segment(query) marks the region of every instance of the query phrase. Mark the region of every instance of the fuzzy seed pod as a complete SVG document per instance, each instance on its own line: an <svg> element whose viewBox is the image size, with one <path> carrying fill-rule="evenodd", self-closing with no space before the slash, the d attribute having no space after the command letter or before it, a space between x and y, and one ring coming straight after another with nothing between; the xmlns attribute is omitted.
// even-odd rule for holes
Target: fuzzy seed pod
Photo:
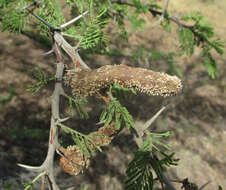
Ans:
<svg viewBox="0 0 226 190"><path fill-rule="evenodd" d="M131 88L143 93L154 96L161 96L165 97L177 94L182 88L182 84L180 79L175 76L171 76L167 74L153 71L141 68L137 68L124 65L106 65L94 70L82 70L74 72L71 71L67 72L64 78L66 84L71 86L72 90L73 96L77 96L84 97L91 96L95 94L100 90L109 86L115 83L119 84L124 87Z"/></svg>

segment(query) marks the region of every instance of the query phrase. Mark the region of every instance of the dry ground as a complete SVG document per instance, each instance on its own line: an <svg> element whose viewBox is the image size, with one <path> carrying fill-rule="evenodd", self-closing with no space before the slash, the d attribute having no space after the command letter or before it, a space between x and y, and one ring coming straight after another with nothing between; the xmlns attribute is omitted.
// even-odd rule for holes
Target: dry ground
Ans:
<svg viewBox="0 0 226 190"><path fill-rule="evenodd" d="M226 74L226 56L220 57L215 55L220 69L220 78L213 80L209 79L199 57L201 51L197 48L194 56L190 58L183 57L177 60L177 64L181 67L184 74L182 78L184 86L183 93L176 97L166 100L142 96L136 97L128 104L128 108L135 117L137 125L141 125L163 105L168 105L168 109L161 115L153 126L153 130L158 131L172 130L172 135L167 141L180 159L179 166L170 169L168 176L172 179L182 179L186 178L200 186L208 181L212 181L204 190L217 190L217 185L222 185L223 190L226 186L226 100ZM47 150L50 109L50 99L52 88L52 84L35 94L26 91L26 87L36 82L34 75L35 66L40 65L50 76L54 71L54 57L49 56L45 57L39 56L47 50L25 36L11 36L6 33L0 33L0 98L8 96L13 88L14 96L4 106L0 104L0 190L12 184L11 189L19 189L19 182L32 179L32 175L16 167L16 162L37 165L42 162ZM89 190L118 190L123 189L122 182L125 175L125 169L137 147L132 137L128 132L125 131L113 141L111 146L104 148L104 153L99 153L93 160L91 166L85 173L75 177L71 177L62 173L56 161L56 173L60 186L64 189L73 185L78 189L87 186ZM216 33L225 40L226 24L225 20L226 12L226 1L218 0L213 1L209 0L183 0L179 1L171 1L169 8L173 15L179 15L192 10L200 10L211 22L216 29ZM176 29L172 34L165 32L160 28L150 29L155 20L152 19L146 31L132 31L128 44L116 44L125 51L136 51L142 43L145 48L152 48L159 51L168 51L177 50ZM118 57L111 59L96 55L93 59L87 60L90 66L96 65L120 63L131 64L130 59ZM93 122L97 122L98 110L94 112L90 111L91 118L87 121L83 121L76 118L70 124L75 127L87 132L87 126L92 126ZM164 61L150 61L149 67L155 70L163 71L167 69ZM140 66L147 66L141 61ZM174 184L180 189L181 184Z"/></svg>

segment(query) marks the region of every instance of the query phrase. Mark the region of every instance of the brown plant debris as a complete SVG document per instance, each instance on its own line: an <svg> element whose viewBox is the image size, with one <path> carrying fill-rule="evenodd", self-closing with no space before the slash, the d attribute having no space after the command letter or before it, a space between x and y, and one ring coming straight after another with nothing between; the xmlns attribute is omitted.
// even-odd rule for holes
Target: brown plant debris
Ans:
<svg viewBox="0 0 226 190"><path fill-rule="evenodd" d="M88 168L90 161L88 156L83 153L79 146L73 145L72 147L71 145L66 148L60 147L59 149L63 154L60 159L60 164L63 170L67 173L71 175L77 175L81 172L86 168ZM99 128L98 131L96 131L89 134L94 136L91 137L91 138L93 145L93 146L89 147L93 149L92 151L96 149L97 146L106 146L110 144L114 137L118 134L119 130L115 130L115 124L113 121L110 125Z"/></svg>
<svg viewBox="0 0 226 190"><path fill-rule="evenodd" d="M73 96L78 96L82 97L91 96L95 94L102 89L108 87L113 84L116 83L122 86L127 88L131 88L143 93L154 96L161 96L165 97L177 94L182 88L182 84L180 79L178 77L169 75L164 73L156 72L142 68L137 68L124 65L106 65L94 70L88 70L84 69L79 71L68 71L64 78L66 84L71 86L72 90Z"/></svg>
<svg viewBox="0 0 226 190"><path fill-rule="evenodd" d="M60 158L60 164L63 170L67 173L71 175L78 175L84 168L88 168L89 164L89 160L88 158L82 151L78 146L74 145L75 146L69 146L65 149L66 148L60 147L59 150L65 155Z"/></svg>

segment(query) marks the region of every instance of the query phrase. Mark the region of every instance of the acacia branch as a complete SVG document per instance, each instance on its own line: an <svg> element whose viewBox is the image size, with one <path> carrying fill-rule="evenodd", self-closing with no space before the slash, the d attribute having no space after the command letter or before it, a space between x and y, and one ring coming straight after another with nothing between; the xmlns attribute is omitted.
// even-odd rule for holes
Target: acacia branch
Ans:
<svg viewBox="0 0 226 190"><path fill-rule="evenodd" d="M193 30L193 26L184 24L181 22L180 21L177 17L170 16L166 13L163 13L166 11L161 12L163 11L159 11L152 8L150 8L148 9L151 14L155 17L156 15L163 16L165 19L170 20L177 24L180 27L187 28L191 30L192 32ZM136 6L132 3L126 2L128 1L120 0L111 0L111 3L115 3L123 5L127 5L133 7L134 7Z"/></svg>
<svg viewBox="0 0 226 190"><path fill-rule="evenodd" d="M84 68L89 69L89 68L86 63L82 60L78 52L78 50L71 46L64 38L60 32L55 32L54 35L54 39L61 48L62 46L62 48L70 57L75 65L78 67L80 66Z"/></svg>
<svg viewBox="0 0 226 190"><path fill-rule="evenodd" d="M56 183L54 173L54 158L55 152L59 145L58 142L58 129L56 123L60 118L59 114L60 108L59 109L60 99L60 95L64 93L63 91L62 84L63 72L64 68L63 57L62 53L59 48L57 43L55 41L53 48L55 55L56 53L57 60L56 79L55 87L52 95L52 99L51 110L52 110L51 123L49 138L49 142L48 151L46 159L44 163L47 173L48 176L49 186L50 187L55 190L59 190L59 188L57 184Z"/></svg>
<svg viewBox="0 0 226 190"><path fill-rule="evenodd" d="M57 124L58 120L60 120L59 114L60 110L59 105L60 99L60 95L64 94L64 92L62 86L63 71L64 69L63 56L57 43L55 41L53 46L54 54L55 52L57 58L56 79L55 87L52 96L51 110L52 112L50 130L49 135L49 139L48 152L46 157L45 160L41 166L37 167L33 167L20 164L18 164L18 165L27 169L28 170L38 172L45 172L48 180L49 189L58 190L60 189L56 183L56 182L54 174L54 157L56 149L59 147L58 140L58 131Z"/></svg>

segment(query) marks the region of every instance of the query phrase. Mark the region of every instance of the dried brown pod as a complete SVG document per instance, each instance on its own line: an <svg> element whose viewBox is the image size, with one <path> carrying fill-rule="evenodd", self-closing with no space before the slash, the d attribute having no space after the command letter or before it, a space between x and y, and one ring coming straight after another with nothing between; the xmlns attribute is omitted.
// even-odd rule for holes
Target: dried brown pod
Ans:
<svg viewBox="0 0 226 190"><path fill-rule="evenodd" d="M82 70L74 72L72 71L67 72L64 78L66 84L71 86L73 95L83 97L90 96L96 94L100 89L105 88L115 83L119 84L124 87L131 88L146 94L154 96L161 96L165 97L177 94L182 88L182 84L180 79L178 77L169 75L164 73L156 72L147 69L141 68L132 67L124 65L106 65L94 70Z"/></svg>
<svg viewBox="0 0 226 190"><path fill-rule="evenodd" d="M120 130L116 130L115 125L115 124L113 121L110 125L104 126L98 129L99 130L91 133L89 134L94 136L91 137L91 139L95 145L96 146L106 146L110 144L114 137L118 134Z"/></svg>
<svg viewBox="0 0 226 190"><path fill-rule="evenodd" d="M79 147L75 145L71 146L69 146L65 149L66 148L60 147L59 149L63 154L60 159L60 164L63 170L67 173L71 175L77 175L82 172L85 168L88 168L89 164L89 159L87 155L85 155ZM99 146L105 146L109 145L114 137L118 134L119 130L115 130L115 124L113 121L110 125L101 127L97 131L90 133L91 137L91 138L93 145L94 146L89 146L89 148L94 149L89 151L95 151L96 147Z"/></svg>
<svg viewBox="0 0 226 190"><path fill-rule="evenodd" d="M59 149L64 155L65 156L61 156L60 160L60 164L63 170L67 173L71 175L77 175L81 172L82 172L84 168L88 168L89 164L89 159L82 151L79 147L74 145L75 146L69 146L65 149L66 148L60 147Z"/></svg>

